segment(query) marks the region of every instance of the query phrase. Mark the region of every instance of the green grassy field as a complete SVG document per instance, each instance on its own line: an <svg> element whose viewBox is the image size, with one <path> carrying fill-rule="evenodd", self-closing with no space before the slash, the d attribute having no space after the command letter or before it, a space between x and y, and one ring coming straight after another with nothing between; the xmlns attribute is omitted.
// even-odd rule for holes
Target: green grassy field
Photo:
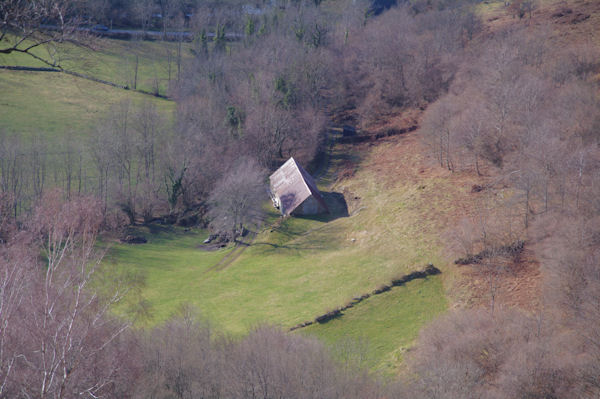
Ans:
<svg viewBox="0 0 600 399"><path fill-rule="evenodd" d="M289 219L273 232L265 230L237 261L223 269L215 268L223 258L232 251L232 247L210 252L203 251L197 248L208 233L200 230L177 230L141 231L149 240L149 244L139 245L116 244L110 251L106 260L141 273L147 281L141 295L150 305L151 319L143 321L146 326L161 322L175 313L182 304L193 304L220 330L240 336L257 324L266 322L288 328L341 304L353 296L373 289L387 277L385 268L380 269L376 260L368 261L368 255L353 251L342 254L344 247L336 243L334 230L325 229L327 223L317 220ZM368 347L367 366L393 373L402 361L402 354L414 341L422 325L447 307L441 276L411 282L384 294L372 297L350 309L339 319L305 328L300 333L314 335L334 346L347 339L366 342Z"/></svg>
<svg viewBox="0 0 600 399"><path fill-rule="evenodd" d="M345 311L342 316L322 324L314 324L298 331L301 333L316 336L334 347L334 351L340 356L360 357L367 367L389 374L396 373L403 360L404 353L413 345L421 327L447 308L441 276L431 276L423 280L414 280L401 287L395 287L390 291L372 297Z"/></svg>
<svg viewBox="0 0 600 399"><path fill-rule="evenodd" d="M26 152L35 143L43 148L48 173L46 182L48 186L61 184L63 163L60 155L63 147L67 142L82 154L83 189L87 192L89 184L93 184L97 171L91 161L87 145L99 127L105 125L115 107L119 107L121 102L129 102L133 111L146 103L151 103L160 114L167 125L174 120L175 103L158 97L120 88L59 72L37 72L0 69L0 136L7 136L11 142L19 141ZM102 51L94 52L65 43L61 48L67 67L99 78L117 82L124 74L116 67L118 62L127 58L128 42L113 40L102 40ZM173 43L137 42L130 44L145 56L140 58L140 76L150 76L144 71L155 66L148 59L157 56L157 62L163 61L160 57L160 46L175 46ZM29 56L21 54L0 55L0 65L43 66L40 62ZM166 78L162 70L162 81L166 83Z"/></svg>
<svg viewBox="0 0 600 399"><path fill-rule="evenodd" d="M32 72L0 70L0 93L4 93L0 99L0 129L25 137L34 133L44 135L50 143L70 132L76 137L83 138L89 136L97 124L107 116L111 106L128 99L136 103L151 101L167 115L171 115L175 107L173 102L97 83L61 73L45 72Z"/></svg>
<svg viewBox="0 0 600 399"><path fill-rule="evenodd" d="M438 259L431 250L419 244L420 236L410 229L396 234L414 237L410 243L394 246L390 244L397 236L388 237L387 243L376 220L367 223L368 216L358 215L329 221L316 219L290 218L274 229L268 228L259 234L252 245L232 264L223 269L207 271L209 260L216 263L219 259L194 248L201 241L178 243L176 250L170 246L177 241L162 241L163 253L174 253L184 247L190 256L183 261L178 257L152 257L153 247L148 247L149 254L145 254L146 246L132 247L116 246L113 259L129 267L139 268L147 276L148 284L143 296L153 305L157 322L168 318L180 303L191 303L198 306L205 315L231 333L242 334L258 322L267 322L289 327L307 320L347 302L353 297L375 289L379 285ZM185 280L173 270L185 269ZM369 240L364 229L371 229L374 237Z"/></svg>
<svg viewBox="0 0 600 399"><path fill-rule="evenodd" d="M132 88L135 80L136 58L138 67L137 88L152 93L167 94L168 84L169 79L175 79L177 74L178 44L173 42L151 41L133 41L98 38L94 40L94 48L90 49L69 44L63 44L57 48L57 58L64 69L73 71ZM0 54L0 65L40 67L48 67L44 63L26 54L20 53ZM189 43L182 43L180 52L182 60L189 59L191 55ZM33 51L38 56L48 59L48 50L42 46Z"/></svg>
<svg viewBox="0 0 600 399"><path fill-rule="evenodd" d="M183 304L190 302L194 294L194 282L212 266L216 264L231 251L232 247L211 251L200 251L197 247L208 235L206 231L169 227L154 226L137 228L135 234L148 238L148 243L141 245L114 244L110 246L110 250L105 258L105 262L112 263L118 263L118 267L133 268L142 275L145 281L143 295L150 305L149 313L151 317L143 321L147 323L154 323L166 317L160 313L161 307L166 306L174 312ZM160 298L160 306L156 307L158 298Z"/></svg>
<svg viewBox="0 0 600 399"><path fill-rule="evenodd" d="M154 317L143 325L153 325L167 319L183 304L192 304L220 330L238 337L260 323L274 324L286 329L343 305L354 297L371 291L394 278L418 269L431 262L443 270L448 270L441 255L442 249L439 243L440 213L452 211L452 190L464 190L434 176L426 178L426 184L399 176L391 186L388 178L377 178L379 165L388 146L383 145L373 149L366 158L360 159L347 148L336 149L328 172L320 180L325 191L344 191L347 198L359 198L347 204L349 213L345 216L338 214L307 218L289 218L279 222L273 212L251 245L236 260L217 265L232 249L206 252L197 248L207 233L202 231L173 234L149 235L150 244L135 246L117 244L110 253L110 261L144 274L148 283L141 294L151 306ZM445 273L440 276L414 281L385 294L373 297L346 311L340 319L303 329L301 333L314 334L334 346L342 339L365 340L369 349L368 367L395 372L402 361L402 354L414 341L423 325L446 308L446 290L443 283L447 277ZM336 171L350 158L357 162L356 175L338 180ZM439 188L441 195L432 195Z"/></svg>

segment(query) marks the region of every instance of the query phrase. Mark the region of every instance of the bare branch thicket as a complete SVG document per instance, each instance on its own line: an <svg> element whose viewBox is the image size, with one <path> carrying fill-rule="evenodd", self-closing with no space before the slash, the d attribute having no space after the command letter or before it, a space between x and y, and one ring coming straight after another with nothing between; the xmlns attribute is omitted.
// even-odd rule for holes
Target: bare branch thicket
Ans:
<svg viewBox="0 0 600 399"><path fill-rule="evenodd" d="M141 350L139 360L142 366L142 370L139 379L130 387L134 398L162 397L179 397L184 398L191 397L214 398L222 397L223 391L221 380L224 367L222 355L213 346L218 346L218 337L214 336L209 324L201 319L189 306L183 306L176 316L151 331L146 331L141 334L140 341Z"/></svg>
<svg viewBox="0 0 600 399"><path fill-rule="evenodd" d="M149 333L141 339L143 370L134 388L136 398L156 397L253 398L278 398L287 397L337 399L346 398L361 398L365 399L381 397L387 390L363 372L348 365L347 370L341 369L332 359L328 350L315 340L286 333L276 328L265 326L256 328L241 340L233 340L215 335L207 323L193 314L187 306L185 311Z"/></svg>
<svg viewBox="0 0 600 399"><path fill-rule="evenodd" d="M90 47L92 36L79 28L83 22L77 2L62 0L35 1L7 0L0 3L0 54L22 53L32 57L48 66L60 68L65 54L62 44L67 42Z"/></svg>
<svg viewBox="0 0 600 399"><path fill-rule="evenodd" d="M569 341L573 336L554 334L555 325L541 317L532 317L515 310L497 309L493 314L484 310L474 310L453 312L438 319L422 332L419 345L410 360L412 367L420 374L413 387L416 397L429 398L477 398L575 396L580 392L577 383L579 362L576 345Z"/></svg>
<svg viewBox="0 0 600 399"><path fill-rule="evenodd" d="M447 95L429 107L423 119L422 128L424 133L423 137L426 143L431 149L438 161L440 166L446 168L452 172L455 168L455 151L455 140L456 130L452 123L453 118L455 118L458 113L456 98L451 95Z"/></svg>
<svg viewBox="0 0 600 399"><path fill-rule="evenodd" d="M162 166L157 159L161 145L166 140L168 140L167 125L153 103L145 102L139 107L133 110L134 147L135 155L134 155L136 171L134 179L138 182L137 193L137 206L145 221L151 220L156 209L160 207L160 192L161 184L159 177L160 170Z"/></svg>
<svg viewBox="0 0 600 399"><path fill-rule="evenodd" d="M134 15L139 25L142 29L142 32L145 33L150 27L152 20L152 15L156 13L157 9L156 4L154 0L135 0L133 3L132 8L134 12Z"/></svg>
<svg viewBox="0 0 600 399"><path fill-rule="evenodd" d="M600 156L596 145L598 112L597 100L588 89L587 73L575 74L576 66L562 60L547 69L540 60L553 56L542 39L521 30L498 35L495 43L487 43L478 61L460 72L458 81L451 91L458 99L456 117L444 121L438 131L453 127L459 132L456 136L471 154L495 165L500 176L485 187L505 187L486 200L492 211L487 221L500 220L499 243L506 242L516 213L521 220L514 232L527 239L541 261L543 298L541 310L532 316L502 309L494 302L499 270L494 259L485 257L481 263L489 269L490 309L453 313L437 321L422 334L421 341L412 361L420 380L416 387L417 397L593 397L598 395L599 357L600 283L598 247L598 171ZM459 224L456 245L468 253L487 240L492 256L497 248L496 239L481 238L481 232L491 232L490 226L468 219ZM499 159L482 157L481 149L491 145ZM490 206L495 203L506 204L506 216ZM477 87L472 87L467 77L480 77ZM477 138L484 139L485 146L477 147ZM569 70L567 79L561 74ZM590 65L583 59L580 64Z"/></svg>
<svg viewBox="0 0 600 399"><path fill-rule="evenodd" d="M353 94L363 98L358 105L358 110L365 127L377 121L378 116L384 115L399 107L421 105L429 103L446 93L457 71L456 59L460 56L467 39L477 28L476 19L469 9L446 9L413 15L408 7L401 7L383 14L365 27L361 34L349 40L350 48L362 55L354 60L361 71L359 83L351 83Z"/></svg>
<svg viewBox="0 0 600 399"><path fill-rule="evenodd" d="M66 398L81 395L88 396L107 395L113 390L121 372L125 372L127 361L123 356L121 336L129 325L112 315L112 306L121 300L131 287L129 280L122 272L102 273L102 253L96 249L96 238L103 219L101 203L90 198L80 197L64 202L62 193L55 191L46 194L26 224L26 229L20 232L8 243L2 246L0 283L3 288L1 292L0 320L3 324L0 343L3 358L0 373L0 382L4 397ZM18 317L12 315L17 310Z"/></svg>
<svg viewBox="0 0 600 399"><path fill-rule="evenodd" d="M18 344L21 340L19 328L24 308L27 304L25 293L32 289L31 277L35 274L35 260L32 253L26 250L24 246L14 242L6 242L15 237L14 229L11 233L4 235L2 246L0 250L0 373L0 397L6 397L12 393L16 393L18 388L15 382L20 377L19 362L23 355ZM25 237L18 237L19 241Z"/></svg>
<svg viewBox="0 0 600 399"><path fill-rule="evenodd" d="M533 224L536 243L536 252L541 259L544 276L543 298L553 316L560 324L561 333L570 335L575 348L572 353L579 354L580 365L578 365L577 386L580 396L600 393L600 387L597 382L600 375L600 370L597 365L600 360L600 335L597 327L600 322L600 257L598 251L599 221L597 211L591 214L587 210L571 208L552 215L545 215ZM589 195L598 196L597 188L588 187Z"/></svg>
<svg viewBox="0 0 600 399"><path fill-rule="evenodd" d="M121 102L111 108L111 112L87 143L87 151L96 170L95 177L97 185L96 194L103 202L106 210L116 205L127 215L131 223L135 223L140 215L146 220L151 220L156 211L165 211L167 207L163 193L165 181L169 175L169 157L164 153L170 153L168 144L173 140L168 126L152 103L143 103L138 106L133 106L128 102ZM81 167L81 157L78 161ZM165 151L158 150L165 147Z"/></svg>
<svg viewBox="0 0 600 399"><path fill-rule="evenodd" d="M230 134L222 134L227 131L226 120L226 107L221 100L222 95L203 97L195 94L179 104L179 114L178 127L174 130L172 140L168 140L159 155L170 212L197 206L199 201L204 201L214 187L215 182L222 176L230 165L231 161L238 158L242 152L235 140Z"/></svg>
<svg viewBox="0 0 600 399"><path fill-rule="evenodd" d="M214 191L210 194L208 215L211 220L211 228L235 241L239 235L243 234L245 228L259 225L263 214L262 205L267 192L264 171L253 159L246 158L241 160L216 183Z"/></svg>

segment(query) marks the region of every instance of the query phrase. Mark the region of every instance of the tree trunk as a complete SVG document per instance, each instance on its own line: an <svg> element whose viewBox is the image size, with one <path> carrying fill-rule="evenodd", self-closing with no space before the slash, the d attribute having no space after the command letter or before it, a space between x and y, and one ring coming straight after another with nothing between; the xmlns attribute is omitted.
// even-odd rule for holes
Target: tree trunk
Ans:
<svg viewBox="0 0 600 399"><path fill-rule="evenodd" d="M135 69L134 76L133 89L136 90L137 88L138 71L139 63L139 57L136 53L135 60Z"/></svg>

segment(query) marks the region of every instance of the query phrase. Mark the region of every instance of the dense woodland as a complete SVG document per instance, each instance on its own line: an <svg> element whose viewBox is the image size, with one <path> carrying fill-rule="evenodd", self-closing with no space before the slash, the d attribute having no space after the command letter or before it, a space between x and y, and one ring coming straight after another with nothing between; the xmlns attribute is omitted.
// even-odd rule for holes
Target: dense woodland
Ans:
<svg viewBox="0 0 600 399"><path fill-rule="evenodd" d="M235 14L233 6L178 3L177 14L191 14L187 25L195 35L189 56L182 59L168 89L178 108L174 120L165 119L152 104L119 103L97 126L96 132L85 144L68 140L56 150L40 137L24 140L12 131L0 136L1 239L0 257L0 397L265 398L297 397L302 398L542 398L597 397L600 393L600 103L598 95L600 48L592 42L565 43L547 27L527 23L538 4L525 1L506 2L506 12L514 14L514 23L491 32L478 17L472 1L409 1L374 16L370 3L338 1L281 3L259 15ZM398 380L382 379L351 361L341 362L317 341L261 326L243 339L231 339L212 330L210 324L186 307L166 324L145 332L130 328L134 320L117 316L109 310L139 283L137 276L108 269L96 244L100 233L159 218L174 223L192 213L216 230L235 239L239 227L259 219L266 174L291 155L308 164L322 151L331 123L349 123L368 131L376 122L408 109L423 109L419 132L433 162L455 173L472 173L486 178L480 208L448 231L448 247L487 270L491 301L486 306L447 312L423 331L416 348L407 355L408 373ZM30 41L94 41L73 29L83 8L66 9L63 36L37 31L36 25L58 16L35 14L29 3L14 0L0 4L0 51L23 51L18 34ZM524 241L540 262L543 282L540 310L532 312L503 308L494 302L495 281L523 245ZM102 23L135 7L160 11L170 22L171 2L94 2L93 18ZM224 29L246 33L239 42L225 41ZM143 304L131 302L131 315L143 316ZM496 187L510 188L512 194L501 197L492 193ZM148 20L139 12L138 26L148 26ZM213 40L205 32L218 32Z"/></svg>

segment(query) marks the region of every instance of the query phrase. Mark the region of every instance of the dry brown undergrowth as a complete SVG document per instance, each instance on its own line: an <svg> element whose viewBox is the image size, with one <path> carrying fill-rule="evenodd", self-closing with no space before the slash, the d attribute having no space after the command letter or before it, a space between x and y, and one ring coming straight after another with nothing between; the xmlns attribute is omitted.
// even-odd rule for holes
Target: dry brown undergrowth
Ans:
<svg viewBox="0 0 600 399"><path fill-rule="evenodd" d="M391 188L399 184L414 185L427 190L427 206L414 211L421 213L420 220L439 226L439 238L443 243L448 240L448 234L462 219L475 216L482 204L482 196L496 197L500 191L506 190L506 186L491 187L481 192L472 191L474 185L485 186L497 180L495 172L490 169L484 169L484 176L477 176L475 171L466 169L453 173L439 166L428 154L428 150L420 139L420 130L401 135L354 145L354 150L364 155L361 167L369 170L377 175L383 181L385 186ZM502 263L503 272L496 277L496 304L532 311L537 310L539 303L541 278L538 263L530 250L526 248L513 262L505 259L496 259L497 263ZM458 266L453 263L456 258L465 255L450 247L443 255L446 265L440 265L444 273L445 285L453 308L490 306L490 290L488 273L482 265L474 265ZM375 127L374 132L384 128L403 128L408 123L414 123L421 116L413 109L408 115L398 115ZM348 162L338 177L343 179L353 174L356 165ZM354 199L349 198L349 208L355 208L359 206ZM504 211L504 207L499 207L496 212ZM430 185L438 185L439 189Z"/></svg>

